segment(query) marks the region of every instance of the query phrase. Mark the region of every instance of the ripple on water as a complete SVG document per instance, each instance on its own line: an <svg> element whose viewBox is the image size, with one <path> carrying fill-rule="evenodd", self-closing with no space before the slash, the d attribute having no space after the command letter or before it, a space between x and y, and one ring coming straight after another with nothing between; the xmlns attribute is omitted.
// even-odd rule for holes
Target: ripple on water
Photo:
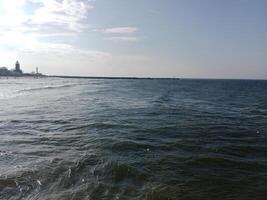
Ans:
<svg viewBox="0 0 267 200"><path fill-rule="evenodd" d="M267 195L267 162L266 158L267 136L266 116L267 82L250 81L202 80L115 80L60 79L47 78L49 79L0 79L0 94L4 93L8 96L0 99L0 200L49 200L128 199L163 200L168 199L189 200L223 200L227 199L242 200L265 200ZM21 94L15 98L9 98L14 94Z"/></svg>

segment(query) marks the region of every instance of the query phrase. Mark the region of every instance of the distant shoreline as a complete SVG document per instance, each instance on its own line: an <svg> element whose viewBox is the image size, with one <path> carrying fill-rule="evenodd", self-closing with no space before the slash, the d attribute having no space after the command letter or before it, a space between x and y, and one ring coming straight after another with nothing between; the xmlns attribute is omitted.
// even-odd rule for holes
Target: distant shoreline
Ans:
<svg viewBox="0 0 267 200"><path fill-rule="evenodd" d="M139 79L149 80L158 79L175 80L180 80L180 78L161 78L143 77L113 77L89 76L67 76L49 75L21 75L19 76L0 76L0 78L60 78L77 79L136 79L141 80Z"/></svg>
<svg viewBox="0 0 267 200"><path fill-rule="evenodd" d="M125 80L224 80L239 81L243 80L260 81L267 81L267 79L249 79L242 78L244 79L238 78L174 78L148 77L113 77L95 76L70 76L52 75L41 75L23 74L25 75L15 76L6 76L0 75L0 79L3 78L58 78L77 79L101 79L120 80L118 79Z"/></svg>
<svg viewBox="0 0 267 200"><path fill-rule="evenodd" d="M29 78L44 78L49 77L49 76L38 74L40 75L32 74L24 74L20 75L0 75L0 78L26 78L24 77Z"/></svg>
<svg viewBox="0 0 267 200"><path fill-rule="evenodd" d="M66 78L81 79L146 79L144 80L151 79L149 80L156 79L168 79L179 80L179 78L160 78L144 77L110 77L88 76L61 76L53 75L51 76L45 76L47 77L62 78Z"/></svg>

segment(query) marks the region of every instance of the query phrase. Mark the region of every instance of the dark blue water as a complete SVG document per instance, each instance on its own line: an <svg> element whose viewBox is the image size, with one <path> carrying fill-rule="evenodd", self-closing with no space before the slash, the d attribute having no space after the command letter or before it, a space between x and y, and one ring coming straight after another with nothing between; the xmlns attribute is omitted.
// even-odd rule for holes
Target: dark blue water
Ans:
<svg viewBox="0 0 267 200"><path fill-rule="evenodd" d="M163 200L167 199L188 200L263 200L267 198L267 81L192 80L116 80L62 79L49 78L33 79L25 78L9 79L0 80L0 200L65 200L106 199Z"/></svg>

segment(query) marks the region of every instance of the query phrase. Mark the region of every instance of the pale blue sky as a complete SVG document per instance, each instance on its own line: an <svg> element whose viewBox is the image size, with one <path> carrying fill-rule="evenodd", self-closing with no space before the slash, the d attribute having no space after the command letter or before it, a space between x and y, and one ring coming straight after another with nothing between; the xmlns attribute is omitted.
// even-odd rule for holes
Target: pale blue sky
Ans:
<svg viewBox="0 0 267 200"><path fill-rule="evenodd" d="M61 1L51 0L0 0L0 66L13 66L16 59L20 60L25 71L32 71L37 65L43 73L51 74L103 76L173 77L212 78L238 78L267 79L267 1L263 0L90 0L65 0Z"/></svg>

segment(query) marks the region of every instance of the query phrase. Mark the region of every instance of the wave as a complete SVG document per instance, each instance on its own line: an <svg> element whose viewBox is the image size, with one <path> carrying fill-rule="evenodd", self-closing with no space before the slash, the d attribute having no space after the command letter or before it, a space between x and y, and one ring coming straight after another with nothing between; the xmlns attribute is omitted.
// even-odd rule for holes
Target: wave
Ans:
<svg viewBox="0 0 267 200"><path fill-rule="evenodd" d="M70 88L75 86L78 84L67 84L65 85L50 86L34 87L26 88L18 90L11 90L1 91L0 94L0 100L10 99L18 97L26 94L32 92L47 90L52 90L66 88Z"/></svg>
<svg viewBox="0 0 267 200"><path fill-rule="evenodd" d="M56 89L63 88L67 88L76 86L76 84L66 84L66 85L50 86L46 86L33 88L29 88L23 89L18 91L18 93L22 93L35 91L46 90Z"/></svg>
<svg viewBox="0 0 267 200"><path fill-rule="evenodd" d="M23 93L9 92L10 91L4 92L1 91L0 94L0 100L10 99L18 97L22 95L23 95Z"/></svg>
<svg viewBox="0 0 267 200"><path fill-rule="evenodd" d="M124 184L124 188L122 191L127 192L130 188L137 187L141 187L147 180L148 176L148 172L135 167L126 162L120 162L110 159L100 159L99 155L91 154L77 159L76 161L69 161L58 159L51 160L51 162L46 162L38 163L38 167L34 169L22 169L13 174L8 174L10 175L0 177L0 198L9 199L20 199L23 195L23 199L63 199L66 194L70 195L76 199L89 199L87 198L80 198L85 195L93 199L103 199L99 197L109 196L111 197L116 195L119 184ZM31 198L37 196L40 198ZM48 189L50 193L46 193ZM117 189L114 191L114 186Z"/></svg>

